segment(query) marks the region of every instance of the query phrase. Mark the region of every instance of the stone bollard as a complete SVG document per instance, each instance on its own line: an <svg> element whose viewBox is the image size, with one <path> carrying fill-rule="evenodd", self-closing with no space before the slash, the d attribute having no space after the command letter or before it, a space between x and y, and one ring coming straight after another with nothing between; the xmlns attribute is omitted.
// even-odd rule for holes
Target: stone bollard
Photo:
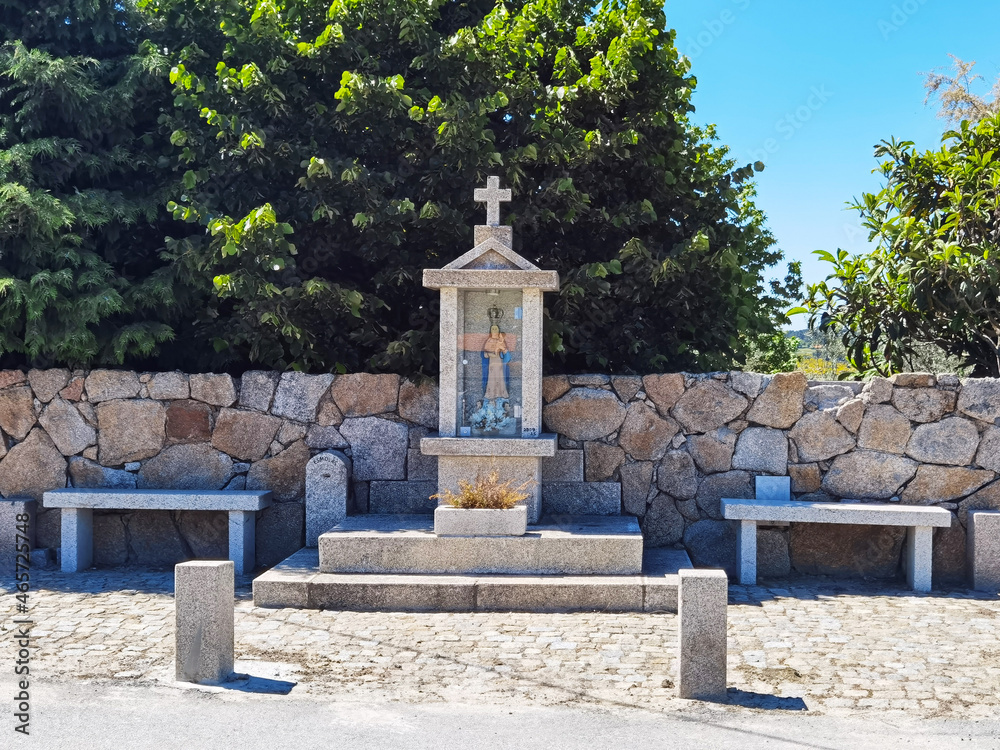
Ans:
<svg viewBox="0 0 1000 750"><path fill-rule="evenodd" d="M19 498L0 499L0 577L0 585L8 586L14 583L18 553L23 553L25 559L19 561L27 567L30 551L34 547L35 540L36 500ZM18 539L19 534L27 537L27 541ZM24 552L23 547L26 543L28 551ZM19 527L28 533L23 535ZM43 564L40 560L37 568Z"/></svg>
<svg viewBox="0 0 1000 750"><path fill-rule="evenodd" d="M305 504L306 526L306 547L318 547L318 537L344 521L347 514L347 494L351 471L351 460L342 453L330 450L316 455L306 464Z"/></svg>
<svg viewBox="0 0 1000 750"><path fill-rule="evenodd" d="M234 585L235 567L233 561L192 561L175 565L175 672L177 680L197 683L226 681L234 672Z"/></svg>
<svg viewBox="0 0 1000 750"><path fill-rule="evenodd" d="M728 578L723 570L681 569L679 573L678 602L678 654L677 683L678 697L685 698L718 701L726 698Z"/></svg>
<svg viewBox="0 0 1000 750"><path fill-rule="evenodd" d="M980 511L972 511L968 513L967 546L968 567L973 589L980 591L1000 591L1000 512Z"/></svg>

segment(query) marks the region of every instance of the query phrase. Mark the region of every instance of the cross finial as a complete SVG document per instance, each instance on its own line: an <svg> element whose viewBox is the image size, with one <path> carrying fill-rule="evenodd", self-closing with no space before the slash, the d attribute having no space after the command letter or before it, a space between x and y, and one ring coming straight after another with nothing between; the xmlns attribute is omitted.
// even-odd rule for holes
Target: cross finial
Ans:
<svg viewBox="0 0 1000 750"><path fill-rule="evenodd" d="M487 206L487 226L499 226L500 202L510 202L512 198L511 189L500 190L499 185L499 176L488 176L486 188L475 188L474 193L474 201L479 202L485 202Z"/></svg>

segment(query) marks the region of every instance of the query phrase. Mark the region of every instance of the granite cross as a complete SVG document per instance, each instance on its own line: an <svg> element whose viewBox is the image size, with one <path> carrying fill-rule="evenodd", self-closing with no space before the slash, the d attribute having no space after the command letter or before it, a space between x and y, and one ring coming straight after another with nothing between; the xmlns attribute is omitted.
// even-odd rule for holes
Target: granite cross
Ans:
<svg viewBox="0 0 1000 750"><path fill-rule="evenodd" d="M487 180L487 188L476 188L474 192L474 201L479 202L485 202L487 206L487 226L499 226L500 208L500 202L510 202L512 198L511 189L500 190L499 185L499 176L490 176Z"/></svg>

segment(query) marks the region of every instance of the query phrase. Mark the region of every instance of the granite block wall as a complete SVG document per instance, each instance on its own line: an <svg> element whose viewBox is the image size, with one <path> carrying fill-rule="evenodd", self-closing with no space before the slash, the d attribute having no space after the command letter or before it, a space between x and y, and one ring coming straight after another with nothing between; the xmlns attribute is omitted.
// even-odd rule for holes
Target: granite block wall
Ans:
<svg viewBox="0 0 1000 750"><path fill-rule="evenodd" d="M808 383L801 372L771 376L736 372L699 375L557 376L544 379L544 429L559 434L559 451L543 465L543 482L550 497L593 498L603 506L620 493L622 511L639 517L649 546L684 546L697 564L732 567L736 532L720 515L720 497L752 497L754 475L790 475L795 498L865 500L937 505L953 512L953 527L935 532L935 569L941 580L959 580L965 573L965 523L970 509L1000 509L1000 380L960 380L952 375L906 374L860 383ZM273 490L277 503L258 517L258 563L271 565L302 546L305 464L313 454L333 448L353 459L352 512L419 512L431 509L436 466L419 452L419 440L437 425L437 389L432 383L413 383L394 375L314 375L252 371L237 379L227 375L54 370L0 371L0 495L40 499L43 490L57 487L256 488ZM799 524L760 531L760 576L793 572L888 576L899 572L902 530ZM95 518L95 557L98 564L170 565L185 558L226 555L226 517L222 513L108 512ZM59 547L59 511L38 508L37 546Z"/></svg>
<svg viewBox="0 0 1000 750"><path fill-rule="evenodd" d="M353 499L362 512L367 510L368 484L413 488L405 481L411 432L423 435L437 420L436 387L400 381L396 375L314 375L252 371L237 379L224 374L142 373L112 370L76 371L56 370L0 371L0 495L41 499L44 490L69 486L84 487L190 489L270 489L277 502L257 516L257 564L271 566L302 546L304 539L304 491L306 462L319 451L341 448L354 455L355 478L363 481ZM228 521L226 513L143 511L95 513L95 564L100 565L136 564L167 567L191 557L226 557ZM60 546L59 510L39 507L36 526L36 545L49 549Z"/></svg>
<svg viewBox="0 0 1000 750"><path fill-rule="evenodd" d="M952 527L935 531L935 577L940 583L964 580L967 511L1000 508L1000 380L960 379L956 376L910 373L858 383L809 383L801 372L768 376L736 372L699 375L671 374L640 377L562 376L545 379L545 428L560 434L561 453L552 461L561 466L573 463L568 453L582 456L585 481L620 481L623 511L639 516L648 546L685 546L696 565L734 568L735 526L721 519L721 497L752 497L755 475L789 475L795 499L833 501L842 499L933 505L952 511ZM890 577L900 573L904 529L837 525L796 524L760 529L758 570L763 578L798 573Z"/></svg>

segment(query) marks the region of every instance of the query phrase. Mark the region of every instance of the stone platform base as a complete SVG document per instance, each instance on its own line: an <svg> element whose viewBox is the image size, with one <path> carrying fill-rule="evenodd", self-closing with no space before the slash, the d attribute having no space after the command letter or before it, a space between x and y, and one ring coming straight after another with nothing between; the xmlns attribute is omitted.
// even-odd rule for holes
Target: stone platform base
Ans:
<svg viewBox="0 0 1000 750"><path fill-rule="evenodd" d="M351 517L319 537L319 570L323 573L416 574L427 575L603 575L636 576L642 572L643 540L637 520L630 516L568 516L543 519L539 525L529 527L526 535L515 537L439 537L434 534L432 517L424 515L361 515Z"/></svg>
<svg viewBox="0 0 1000 750"><path fill-rule="evenodd" d="M692 566L684 550L656 549L645 551L642 574L627 576L516 576L357 574L328 574L319 572L319 558L317 549L302 549L252 582L255 606L360 611L441 611L446 612L497 611L545 612L594 611L623 612L677 612L678 570Z"/></svg>

